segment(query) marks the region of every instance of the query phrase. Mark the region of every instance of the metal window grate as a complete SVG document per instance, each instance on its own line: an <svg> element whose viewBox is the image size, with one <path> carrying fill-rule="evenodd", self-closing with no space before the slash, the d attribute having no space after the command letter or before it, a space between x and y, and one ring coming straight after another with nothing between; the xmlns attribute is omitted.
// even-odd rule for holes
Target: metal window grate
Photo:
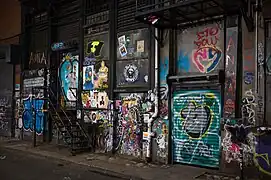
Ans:
<svg viewBox="0 0 271 180"><path fill-rule="evenodd" d="M53 14L54 12L53 19L53 23L56 27L57 39L55 40L60 41L62 41L74 39L79 37L79 28L80 8L80 0L76 0L74 1L68 1L55 4L53 10L54 8Z"/></svg>
<svg viewBox="0 0 271 180"><path fill-rule="evenodd" d="M147 27L147 25L139 22L140 21L135 20L136 6L136 0L119 0L118 3L118 8L117 17L118 15L117 22L117 26L118 32L122 32L131 30L143 28Z"/></svg>
<svg viewBox="0 0 271 180"><path fill-rule="evenodd" d="M99 13L104 11L108 11L109 9L110 0L102 0L96 1L90 0L86 0L85 5L85 16L87 16Z"/></svg>
<svg viewBox="0 0 271 180"><path fill-rule="evenodd" d="M33 28L34 30L31 35L32 36L31 39L30 51L33 52L39 51L43 51L47 49L48 47L48 31L47 27L42 29L37 30L36 28Z"/></svg>

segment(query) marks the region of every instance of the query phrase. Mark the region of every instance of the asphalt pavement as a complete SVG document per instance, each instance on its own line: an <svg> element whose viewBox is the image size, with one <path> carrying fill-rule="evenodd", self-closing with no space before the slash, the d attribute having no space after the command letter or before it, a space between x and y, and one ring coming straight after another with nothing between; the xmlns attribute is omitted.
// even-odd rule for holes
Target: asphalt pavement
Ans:
<svg viewBox="0 0 271 180"><path fill-rule="evenodd" d="M60 161L31 154L29 154L19 151L7 149L0 148L0 180L117 180L120 178L106 176L93 172L89 171L87 167L65 162Z"/></svg>

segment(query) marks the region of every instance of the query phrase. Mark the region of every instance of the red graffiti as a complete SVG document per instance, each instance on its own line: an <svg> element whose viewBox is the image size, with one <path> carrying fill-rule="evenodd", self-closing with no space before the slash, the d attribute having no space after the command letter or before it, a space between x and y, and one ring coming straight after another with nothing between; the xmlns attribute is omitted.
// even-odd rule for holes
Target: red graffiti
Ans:
<svg viewBox="0 0 271 180"><path fill-rule="evenodd" d="M238 153L240 152L240 146L234 143L232 143L230 148L229 149L231 152Z"/></svg>
<svg viewBox="0 0 271 180"><path fill-rule="evenodd" d="M216 45L219 39L218 39L219 27L217 26L215 27L207 28L202 31L198 32L197 33L197 40L193 43L199 47L197 48L201 47L206 46Z"/></svg>
<svg viewBox="0 0 271 180"><path fill-rule="evenodd" d="M201 47L193 52L192 60L195 65L200 72L204 73L208 73L215 69L219 62L221 58L222 54L220 50L214 47Z"/></svg>

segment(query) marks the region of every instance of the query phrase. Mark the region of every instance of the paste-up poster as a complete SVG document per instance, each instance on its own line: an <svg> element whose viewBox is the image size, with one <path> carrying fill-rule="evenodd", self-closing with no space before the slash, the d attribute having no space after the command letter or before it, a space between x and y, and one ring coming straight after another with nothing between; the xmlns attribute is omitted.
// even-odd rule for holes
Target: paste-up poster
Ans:
<svg viewBox="0 0 271 180"><path fill-rule="evenodd" d="M137 41L137 52L143 53L144 51L144 40L141 40Z"/></svg>
<svg viewBox="0 0 271 180"><path fill-rule="evenodd" d="M94 79L95 73L94 66L92 65L88 66L84 66L83 69L83 90L93 90L94 88Z"/></svg>

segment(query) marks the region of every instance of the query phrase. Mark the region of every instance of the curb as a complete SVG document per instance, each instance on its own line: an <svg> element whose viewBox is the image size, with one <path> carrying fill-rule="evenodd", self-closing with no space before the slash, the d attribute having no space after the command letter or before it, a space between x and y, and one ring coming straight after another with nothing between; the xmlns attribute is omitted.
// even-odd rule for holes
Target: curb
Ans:
<svg viewBox="0 0 271 180"><path fill-rule="evenodd" d="M35 156L40 155L40 156L56 160L60 160L66 162L72 163L83 166L87 166L89 168L88 171L98 174L115 178L126 180L146 180L144 179L136 176L132 176L109 170L105 168L81 162L74 161L67 158L60 157L58 158L49 154L50 155L46 155L42 153L24 150L25 149L19 149L15 147L5 146L7 145L2 144L1 146L6 149L12 150L16 151L27 152L30 154L35 155Z"/></svg>

